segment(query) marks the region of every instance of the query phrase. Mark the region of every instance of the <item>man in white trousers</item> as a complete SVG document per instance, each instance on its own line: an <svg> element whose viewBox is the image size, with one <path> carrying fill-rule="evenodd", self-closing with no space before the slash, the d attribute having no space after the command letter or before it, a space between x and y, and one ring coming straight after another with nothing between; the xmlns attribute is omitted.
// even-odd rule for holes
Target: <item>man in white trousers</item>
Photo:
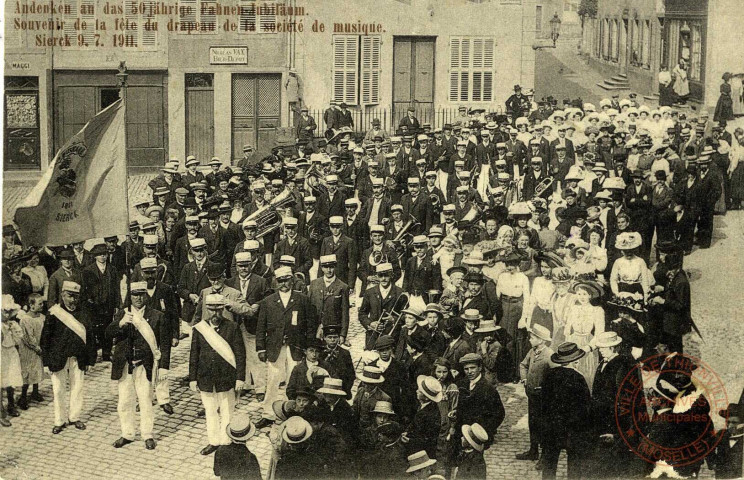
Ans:
<svg viewBox="0 0 744 480"><path fill-rule="evenodd" d="M236 402L236 392L243 389L245 377L245 353L243 339L237 323L224 318L223 313L226 302L221 294L208 294L205 299L207 313L193 328L189 368L189 386L192 391L200 392L206 418L207 433L209 444L201 450L201 455L208 455L216 451L220 445L227 445L231 443L226 431Z"/></svg>
<svg viewBox="0 0 744 480"><path fill-rule="evenodd" d="M263 406L263 418L256 424L257 428L263 428L273 424L274 413L272 407L273 402L279 398L279 383L286 382L295 365L302 360L308 340L314 337L318 324L317 314L308 296L292 290L293 277L291 267L279 267L275 273L279 291L267 297L261 302L256 330L256 348L259 360L267 363L266 393Z"/></svg>
<svg viewBox="0 0 744 480"><path fill-rule="evenodd" d="M90 313L81 306L80 297L81 285L75 282L63 281L61 293L61 303L52 306L49 310L49 315L43 326L40 344L42 351L42 359L44 367L51 375L53 391L55 424L52 431L55 435L61 433L67 425L73 425L79 430L85 430L86 424L79 419L83 407L84 377L86 370L95 364L97 353L93 335ZM70 387L69 410L68 407L66 386L69 379Z"/></svg>
<svg viewBox="0 0 744 480"><path fill-rule="evenodd" d="M114 344L111 379L118 381L118 410L121 426L121 437L114 442L114 448L120 448L134 441L136 435L135 412L136 402L140 404L140 433L145 442L146 449L151 450L157 446L153 436L154 414L152 402L152 382L157 379L162 347L170 344L172 335L163 313L148 306L148 283L143 281L130 283L131 305L117 313L112 322L106 329L106 335Z"/></svg>

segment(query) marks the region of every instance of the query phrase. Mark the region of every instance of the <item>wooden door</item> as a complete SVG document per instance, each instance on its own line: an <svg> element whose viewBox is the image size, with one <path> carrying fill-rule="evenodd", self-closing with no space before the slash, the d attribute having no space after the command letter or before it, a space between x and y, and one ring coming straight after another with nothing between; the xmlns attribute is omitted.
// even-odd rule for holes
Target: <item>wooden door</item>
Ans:
<svg viewBox="0 0 744 480"><path fill-rule="evenodd" d="M57 118L55 136L55 153L73 136L83 128L87 122L95 116L98 110L97 91L97 87L93 86L65 86L58 88L57 103Z"/></svg>
<svg viewBox="0 0 744 480"><path fill-rule="evenodd" d="M393 114L392 129L397 129L398 124L410 105L415 108L415 115L422 124L426 122L434 123L434 76L435 72L434 61L434 45L435 39L431 37L396 37L394 41Z"/></svg>
<svg viewBox="0 0 744 480"><path fill-rule="evenodd" d="M213 74L186 74L186 155L193 155L202 161L208 161L214 154L214 103Z"/></svg>
<svg viewBox="0 0 744 480"><path fill-rule="evenodd" d="M280 126L281 96L281 76L272 74L233 74L232 81L232 152L233 162L239 161L242 157L243 145L249 145L253 146L259 157L267 155L275 144L276 136L276 129Z"/></svg>

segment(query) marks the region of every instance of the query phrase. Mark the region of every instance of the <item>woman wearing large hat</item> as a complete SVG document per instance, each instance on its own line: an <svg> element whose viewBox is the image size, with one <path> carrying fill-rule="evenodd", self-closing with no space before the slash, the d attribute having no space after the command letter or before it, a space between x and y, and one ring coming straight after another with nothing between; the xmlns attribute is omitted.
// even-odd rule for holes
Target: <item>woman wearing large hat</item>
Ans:
<svg viewBox="0 0 744 480"><path fill-rule="evenodd" d="M642 244L642 236L637 232L624 232L616 236L615 243L615 248L621 251L623 256L615 261L610 274L609 282L613 295L617 295L621 292L640 293L644 294L644 299L648 299L650 291L651 275L645 261L640 257L637 254Z"/></svg>
<svg viewBox="0 0 744 480"><path fill-rule="evenodd" d="M618 317L609 323L608 329L615 332L624 339L619 353L629 359L637 360L641 358L645 358L644 349L649 349L656 342L648 337L651 332L646 329L646 306L642 294L623 292L609 300L608 304L616 308Z"/></svg>
<svg viewBox="0 0 744 480"><path fill-rule="evenodd" d="M598 361L598 354L592 350L592 340L599 334L605 331L605 325L604 312L602 308L591 304L592 300L597 301L602 295L602 287L596 282L584 281L574 284L569 290L576 295L576 304L569 309L568 318L565 328L565 337L568 342L573 342L588 353L578 363L577 370L584 375L590 388L592 384Z"/></svg>
<svg viewBox="0 0 744 480"><path fill-rule="evenodd" d="M552 270L563 265L562 260L546 253L541 253L536 257L540 270L540 276L536 277L533 282L529 297L524 306L522 316L519 323L518 328L528 329L534 324L540 325L545 327L552 332L553 330L553 323L552 306L551 301L555 292L555 287L551 275Z"/></svg>
<svg viewBox="0 0 744 480"><path fill-rule="evenodd" d="M514 372L518 371L520 363L528 351L526 334L518 332L519 323L522 318L524 302L528 300L530 295L530 289L529 280L525 274L518 270L518 266L522 258L516 253L512 251L504 260L507 270L500 275L497 284L497 296L501 302L502 312L501 325L511 338L506 347L512 354L514 362Z"/></svg>

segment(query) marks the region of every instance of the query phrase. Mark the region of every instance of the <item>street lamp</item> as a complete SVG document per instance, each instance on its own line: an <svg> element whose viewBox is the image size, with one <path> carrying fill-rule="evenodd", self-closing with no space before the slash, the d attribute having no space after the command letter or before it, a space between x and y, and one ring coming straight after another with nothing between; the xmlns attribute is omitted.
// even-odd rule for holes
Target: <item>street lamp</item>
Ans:
<svg viewBox="0 0 744 480"><path fill-rule="evenodd" d="M560 25L562 23L556 12L553 18L549 22L551 26L551 38L553 43L553 47L556 47L556 42L560 35Z"/></svg>

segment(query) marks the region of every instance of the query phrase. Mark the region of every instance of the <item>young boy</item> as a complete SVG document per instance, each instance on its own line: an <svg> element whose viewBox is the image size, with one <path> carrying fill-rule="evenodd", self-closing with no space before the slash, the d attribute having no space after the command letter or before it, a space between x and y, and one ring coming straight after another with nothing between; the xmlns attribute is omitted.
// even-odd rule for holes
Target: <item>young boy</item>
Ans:
<svg viewBox="0 0 744 480"><path fill-rule="evenodd" d="M359 421L361 430L373 424L374 420L373 415L373 411L378 401L391 402L391 397L380 388L380 384L384 382L384 378L381 371L378 367L370 366L365 366L362 373L357 374L360 384L353 402L353 409Z"/></svg>
<svg viewBox="0 0 744 480"><path fill-rule="evenodd" d="M44 399L39 392L39 384L42 379L43 367L40 344L41 334L46 317L41 313L44 307L44 301L41 294L34 293L29 296L27 313L22 311L18 315L23 333L22 342L19 346L19 350L23 380L22 393L17 405L23 410L28 409L28 399L27 394L29 385L33 385L31 400L41 403Z"/></svg>
<svg viewBox="0 0 744 480"><path fill-rule="evenodd" d="M231 441L230 444L219 446L215 454L213 471L215 475L223 479L261 479L261 474L258 462L255 456L246 446L246 442L255 434L256 430L249 415L239 415L232 419L227 428L227 434Z"/></svg>
<svg viewBox="0 0 744 480"><path fill-rule="evenodd" d="M458 480L463 479L481 480L486 478L486 466L483 454L484 447L488 439L488 435L484 428L477 423L470 425L463 425L461 429L462 435L461 440L462 450L460 454L456 476Z"/></svg>

